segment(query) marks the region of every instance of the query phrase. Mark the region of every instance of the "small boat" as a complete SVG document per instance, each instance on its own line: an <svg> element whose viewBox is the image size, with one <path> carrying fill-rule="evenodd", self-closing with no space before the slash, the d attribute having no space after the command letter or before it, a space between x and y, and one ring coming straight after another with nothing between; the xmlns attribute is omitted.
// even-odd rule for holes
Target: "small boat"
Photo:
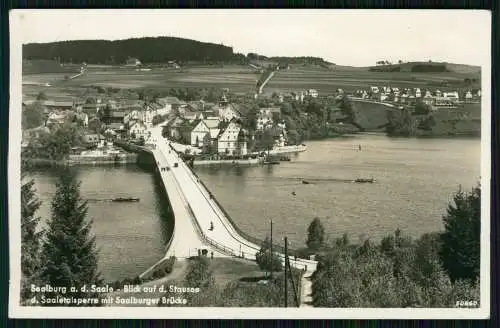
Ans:
<svg viewBox="0 0 500 328"><path fill-rule="evenodd" d="M137 198L129 198L131 197L126 198L118 197L120 198L116 198L112 199L112 202L137 202L141 199Z"/></svg>
<svg viewBox="0 0 500 328"><path fill-rule="evenodd" d="M281 158L280 156L280 161L291 161L291 158L286 156L282 156Z"/></svg>
<svg viewBox="0 0 500 328"><path fill-rule="evenodd" d="M309 184L311 183L305 180L302 180L302 184Z"/></svg>
<svg viewBox="0 0 500 328"><path fill-rule="evenodd" d="M357 179L353 182L360 183L373 183L374 181L374 179L373 178L369 179L364 179L358 178L360 179Z"/></svg>
<svg viewBox="0 0 500 328"><path fill-rule="evenodd" d="M263 164L274 165L280 164L280 162L278 161L264 161Z"/></svg>
<svg viewBox="0 0 500 328"><path fill-rule="evenodd" d="M291 193L294 197L296 194L296 192L294 191Z"/></svg>

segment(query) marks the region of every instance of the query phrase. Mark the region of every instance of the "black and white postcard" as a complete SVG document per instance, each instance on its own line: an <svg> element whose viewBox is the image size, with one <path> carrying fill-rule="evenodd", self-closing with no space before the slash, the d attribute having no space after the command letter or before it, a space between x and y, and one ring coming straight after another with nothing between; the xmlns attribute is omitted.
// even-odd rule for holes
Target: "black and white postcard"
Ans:
<svg viewBox="0 0 500 328"><path fill-rule="evenodd" d="M13 10L10 15L11 73L8 158L10 265L9 316L17 318L171 318L486 319L490 311L490 229L491 15L489 11L469 10Z"/></svg>

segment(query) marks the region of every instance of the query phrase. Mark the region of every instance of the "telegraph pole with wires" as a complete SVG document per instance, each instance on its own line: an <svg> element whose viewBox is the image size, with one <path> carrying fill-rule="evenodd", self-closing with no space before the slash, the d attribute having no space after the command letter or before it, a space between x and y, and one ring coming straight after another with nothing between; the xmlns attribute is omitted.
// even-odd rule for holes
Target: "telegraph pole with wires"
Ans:
<svg viewBox="0 0 500 328"><path fill-rule="evenodd" d="M273 236L273 222L271 218L270 223L270 264L270 276L272 279L273 275Z"/></svg>
<svg viewBox="0 0 500 328"><path fill-rule="evenodd" d="M290 264L288 250L288 239L285 235L284 240L285 245L284 250L285 254L284 283L284 306L288 308L288 277L289 275L292 285L292 290L293 290L296 307L300 307L300 302L298 298L297 290L293 276Z"/></svg>

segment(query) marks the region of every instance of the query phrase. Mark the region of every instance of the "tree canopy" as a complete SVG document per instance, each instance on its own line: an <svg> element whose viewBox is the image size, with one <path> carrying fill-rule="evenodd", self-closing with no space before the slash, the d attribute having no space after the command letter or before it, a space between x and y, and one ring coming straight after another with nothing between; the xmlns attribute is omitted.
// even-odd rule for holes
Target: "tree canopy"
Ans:
<svg viewBox="0 0 500 328"><path fill-rule="evenodd" d="M317 250L321 247L323 246L325 237L325 231L323 226L319 218L315 218L311 223L308 228L308 237L306 243L309 248L313 250Z"/></svg>
<svg viewBox="0 0 500 328"><path fill-rule="evenodd" d="M33 297L30 286L39 282L39 271L41 267L40 254L41 239L42 235L38 229L38 225L41 218L37 216L37 212L40 207L41 203L37 197L33 179L26 179L21 186L21 271L22 275L21 300L25 301Z"/></svg>
<svg viewBox="0 0 500 328"><path fill-rule="evenodd" d="M445 227L445 231L442 235L442 239L441 258L445 268L452 280L463 279L474 280L479 277L480 267L480 243L481 221L481 191L480 186L476 186L470 192L466 192L460 189L453 197L453 203L449 204L446 215L443 218Z"/></svg>
<svg viewBox="0 0 500 328"><path fill-rule="evenodd" d="M51 216L42 249L42 259L44 264L41 270L41 281L52 286L75 287L77 291L72 291L71 295L76 298L96 297L95 293L81 288L85 286L89 286L93 284L100 286L102 282L98 268L98 255L95 245L95 238L92 234L92 220L87 218L87 203L80 197L80 184L69 169L65 169L61 173L59 180L56 185L57 189L52 202ZM60 296L68 296L58 290L53 293L49 293L51 297Z"/></svg>

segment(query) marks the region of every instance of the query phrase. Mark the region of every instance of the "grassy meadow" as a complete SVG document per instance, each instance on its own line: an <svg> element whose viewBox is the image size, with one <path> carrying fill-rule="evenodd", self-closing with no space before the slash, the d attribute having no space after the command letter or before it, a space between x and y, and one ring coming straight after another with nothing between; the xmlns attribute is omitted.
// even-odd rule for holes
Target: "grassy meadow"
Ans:
<svg viewBox="0 0 500 328"><path fill-rule="evenodd" d="M463 82L465 78L471 78L471 73L465 73L454 72L432 73L396 72L371 72L366 69L343 67L327 69L321 68L292 68L288 70L281 70L275 73L274 77L270 81L265 88L266 92L302 90L309 89L317 89L320 94L329 94L335 92L339 87L347 91L353 91L361 88L365 89L371 86L391 85L392 86L413 88L437 87L445 91L447 87L443 87L443 83L449 83L457 86ZM454 90L454 85L449 87Z"/></svg>

